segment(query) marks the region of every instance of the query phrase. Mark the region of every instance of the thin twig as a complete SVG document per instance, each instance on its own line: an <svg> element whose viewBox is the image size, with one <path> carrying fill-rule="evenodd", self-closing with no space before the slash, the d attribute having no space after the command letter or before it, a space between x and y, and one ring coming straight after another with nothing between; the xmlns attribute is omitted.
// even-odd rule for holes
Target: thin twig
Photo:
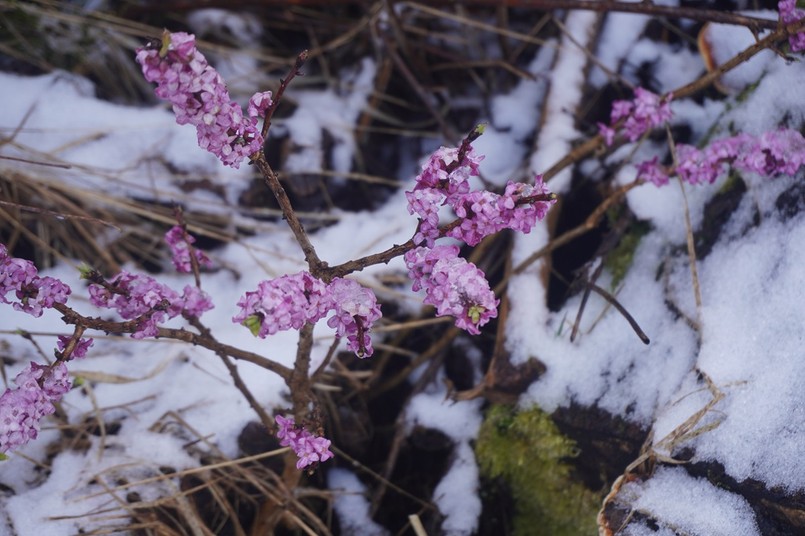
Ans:
<svg viewBox="0 0 805 536"><path fill-rule="evenodd" d="M648 345L650 341L649 337L645 334L636 321L630 314L618 301L612 294L593 283L588 283L589 288L601 296L614 307L618 310L618 311L629 323L632 328L644 344Z"/></svg>
<svg viewBox="0 0 805 536"><path fill-rule="evenodd" d="M308 50L303 50L297 57L293 66L286 77L280 80L280 85L277 91L272 97L272 101L265 113L263 126L261 132L263 138L266 138L271 125L271 120L276 109L285 91L292 80L297 76L301 75L301 69L308 57Z"/></svg>
<svg viewBox="0 0 805 536"><path fill-rule="evenodd" d="M220 351L236 359L250 362L277 374L287 381L292 372L289 368L274 361L254 353L242 350L192 332L181 329L176 329L160 327L158 331L158 337L178 340L209 349L215 352ZM71 325L82 325L87 328L112 333L133 333L139 330L143 317L123 322L117 322L84 316L64 304L55 303L53 307L62 314L62 321Z"/></svg>
<svg viewBox="0 0 805 536"><path fill-rule="evenodd" d="M277 176L268 163L262 151L254 161L264 178L267 185L274 195L282 210L284 216L302 250L311 274L321 279L327 266L318 256L302 224L292 206L289 198Z"/></svg>

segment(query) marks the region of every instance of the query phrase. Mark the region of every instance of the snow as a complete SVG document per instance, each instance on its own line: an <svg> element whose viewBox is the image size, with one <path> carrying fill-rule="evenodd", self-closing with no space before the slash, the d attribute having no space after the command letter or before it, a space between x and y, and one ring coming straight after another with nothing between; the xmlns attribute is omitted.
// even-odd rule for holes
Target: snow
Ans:
<svg viewBox="0 0 805 536"><path fill-rule="evenodd" d="M646 347L620 315L595 293L590 298L576 343L568 339L581 297L571 297L560 312L545 307L544 263L538 262L510 281L506 344L515 364L536 356L548 369L520 400L521 407L538 404L548 412L574 403L598 407L653 431L655 448L667 457L679 453L662 442L713 399L698 373L703 372L725 396L699 422L709 429L678 444L694 450L694 462L715 461L737 482L750 478L791 492L805 490L805 469L800 450L805 440L805 366L801 351L805 318L805 217L783 218L774 206L779 194L801 179L744 177L748 190L709 255L696 263L704 305L697 311L685 243L685 198L694 230L704 223L704 208L725 182L694 188L639 186L626 195L629 208L653 229L640 243L629 273L613 292L652 340ZM231 457L238 456L237 435L254 416L217 356L208 351L167 341L145 342L99 337L88 357L72 364L71 372L90 381L93 398L76 389L63 401L71 423L94 417L100 406L106 419L120 421L120 432L94 441L87 451L64 450L53 458L51 472L39 481L33 460L42 460L59 431L46 427L38 439L1 464L0 482L15 492L0 499L8 519L19 534L69 535L86 526L71 518L109 505L94 477L103 473L142 479L142 467L192 468L197 462L186 448L194 430ZM13 141L2 146L3 155L72 165L72 170L36 168L40 180L64 183L87 194L183 203L192 208L229 213L251 171L222 168L215 158L197 149L194 130L176 125L165 107L135 108L99 101L87 79L61 72L33 78L0 73L4 101L0 122L5 137L21 126ZM581 138L575 115L582 102L587 55L566 35L534 56L526 70L534 76L491 102L488 132L477 142L484 176L497 185L528 170L541 173L555 163ZM785 123L798 129L805 121L801 98L805 68L766 52L722 80L733 92L758 83L742 101L673 101L674 124L690 126L694 141L741 132L756 134ZM218 306L203 318L219 340L291 365L296 347L296 334L284 332L262 341L231 321L238 298L262 279L305 269L301 253L289 232L278 224L261 224L260 232L213 253L215 262L235 268L204 275L203 284ZM623 534L759 534L753 512L744 498L688 475L683 467L661 467L647 480L627 484L618 497L662 524L658 532L638 521ZM472 446L482 419L482 401L451 402L441 381L413 396L406 410L406 423L442 430L456 445L447 471L431 497L445 518L443 532L466 535L477 529L481 511L479 475ZM344 74L341 91L288 90L299 106L295 114L276 123L302 148L290 159L287 171L302 172L320 170L322 131L334 137L333 166L337 172L348 173L355 154L351 132L372 90L376 66L369 58ZM607 18L597 54L602 63L637 84L636 69L645 62L655 63L655 90L668 91L696 78L705 68L697 54L640 38L645 17L615 13ZM375 212L336 213L337 221L310 237L320 256L332 265L407 241L416 225L405 209L404 189L411 186L411 177ZM8 378L40 356L31 343L12 332L18 328L31 331L42 348L54 347L55 335L69 332L53 312L36 319L7 309L0 316L0 337L17 362L5 367ZM387 531L370 520L366 486L350 470L323 466L342 529L382 535ZM249 388L269 411L289 405L282 380L248 363L236 365ZM257 39L261 32L246 18L227 18L214 10L204 10L189 21L198 31L224 24L236 35ZM191 175L206 177L226 188L226 200L182 192L165 163ZM720 62L752 41L746 33L714 24L708 31ZM511 259L515 266L549 242L547 225L515 238ZM564 22L576 42L588 48L598 14L572 11ZM608 158L612 164L636 149L635 161L668 154L666 144L655 140L623 147ZM385 292L379 276L405 272L400 258L354 275L362 283ZM313 367L322 361L333 335L322 323L316 328ZM72 267L62 265L44 273L63 279L80 295L85 287ZM232 59L231 76L245 78L252 61L248 55ZM548 184L560 194L570 189L571 172L567 169ZM156 427L171 411L179 413L188 427ZM28 164L0 159L3 172L31 173ZM176 289L191 282L189 277L162 273L160 279ZM616 184L625 185L635 178L634 166L617 170ZM409 311L418 307L417 297L404 292L393 295ZM76 308L88 314L99 314L76 296ZM607 82L597 67L590 76L597 87ZM605 272L598 284L608 289L612 275ZM698 332L679 312L700 323Z"/></svg>
<svg viewBox="0 0 805 536"><path fill-rule="evenodd" d="M476 436L481 424L480 406L481 400L454 402L447 399L445 390L441 388L417 394L410 401L406 415L409 427L416 425L440 430L449 436L456 444L451 466L434 491L433 499L440 511L446 518L442 525L443 533L456 536L472 534L477 528L481 509L481 502L478 495L479 483L479 473L474 453L470 443Z"/></svg>
<svg viewBox="0 0 805 536"><path fill-rule="evenodd" d="M390 533L371 519L369 504L366 497L367 490L354 473L345 469L336 468L327 472L328 487L335 492L333 506L338 517L342 533L358 533L370 536L382 536Z"/></svg>
<svg viewBox="0 0 805 536"><path fill-rule="evenodd" d="M751 506L741 497L713 487L707 480L692 478L681 468L660 468L652 478L643 484L627 484L622 492L623 496L636 495L632 506L636 511L656 518L663 527L670 529L670 534L682 533L715 536L752 536L759 535ZM638 536L658 533L647 530L628 530L623 533Z"/></svg>

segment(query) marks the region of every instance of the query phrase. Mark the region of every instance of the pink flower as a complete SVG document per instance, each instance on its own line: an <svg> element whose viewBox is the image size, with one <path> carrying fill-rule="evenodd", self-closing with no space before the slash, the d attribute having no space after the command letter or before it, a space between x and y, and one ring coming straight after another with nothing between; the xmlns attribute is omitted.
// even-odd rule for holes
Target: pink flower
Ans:
<svg viewBox="0 0 805 536"><path fill-rule="evenodd" d="M297 469L301 469L319 462L323 462L335 456L329 449L331 441L323 437L313 436L307 429L296 426L293 418L287 418L277 415L275 419L278 426L277 437L280 441L280 446L289 446L296 454L299 458L296 465Z"/></svg>
<svg viewBox="0 0 805 536"><path fill-rule="evenodd" d="M435 306L437 316L454 315L456 326L473 334L481 333L478 328L497 316L497 306L499 302L490 288L482 271L473 264L458 256L458 248L454 246L438 246L431 249L420 247L406 253L404 258L409 271L409 275L413 281L413 290L425 289L426 295L424 303Z"/></svg>
<svg viewBox="0 0 805 536"><path fill-rule="evenodd" d="M40 318L44 309L53 307L56 303L65 304L71 292L70 287L58 280L48 276L40 277L34 264L30 261L8 256L6 246L0 245L0 298L0 302L14 305L14 309ZM12 290L19 301L9 301L6 296Z"/></svg>
<svg viewBox="0 0 805 536"><path fill-rule="evenodd" d="M15 449L36 438L40 429L40 422L43 417L56 411L54 405L72 387L65 364L59 363L51 367L31 363L28 367L19 373L15 380L17 389L7 389L0 397L0 454Z"/></svg>
<svg viewBox="0 0 805 536"><path fill-rule="evenodd" d="M445 198L449 199L456 194L466 193L469 189L468 179L472 176L478 176L479 165L484 157L475 154L472 148L465 152L462 162L458 162L459 148L450 148L442 147L431 155L426 164L422 166L422 170L416 179L417 184L413 190L428 189L439 190Z"/></svg>
<svg viewBox="0 0 805 536"><path fill-rule="evenodd" d="M616 129L621 128L629 140L633 142L640 138L644 133L670 120L672 116L670 108L671 94L661 97L641 87L634 89L635 98L631 101L621 100L613 101L609 126L598 123L599 131L604 138L607 145L613 145Z"/></svg>
<svg viewBox="0 0 805 536"><path fill-rule="evenodd" d="M296 274L283 276L272 280L260 282L256 291L248 291L238 302L241 311L233 317L233 322L240 323L249 328L253 334L261 338L290 329L300 329L307 323L314 323L325 317L330 311L335 312L328 321L328 327L335 328L337 337L347 337L347 348L362 358L372 356L373 350L369 334L372 324L382 316L373 291L351 280L336 278L328 285L304 271Z"/></svg>
<svg viewBox="0 0 805 536"><path fill-rule="evenodd" d="M242 309L232 320L236 323L241 323L252 329L253 334L261 338L290 329L300 329L308 322L314 323L324 317L331 307L325 283L306 272L300 272L296 274L283 276L272 280L260 282L256 291L247 292L236 304Z"/></svg>
<svg viewBox="0 0 805 536"><path fill-rule="evenodd" d="M456 214L461 220L460 224L449 231L446 235L466 242L470 246L477 245L484 238L507 228L525 233L529 233L536 223L544 218L548 210L557 201L550 194L540 175L535 176L535 186L509 181L502 196L488 191L476 191L456 196L456 201L452 205Z"/></svg>
<svg viewBox="0 0 805 536"><path fill-rule="evenodd" d="M334 314L327 322L328 326L335 329L338 337L347 336L347 348L361 358L370 357L373 353L372 343L369 334L372 324L382 316L375 294L369 289L352 280L340 278L335 278L328 286L328 293L333 304Z"/></svg>
<svg viewBox="0 0 805 536"><path fill-rule="evenodd" d="M785 24L793 24L805 18L805 11L796 8L796 0L780 0L778 4L778 8L780 16L780 20ZM789 44L792 52L796 52L805 50L805 31L801 31L789 36Z"/></svg>
<svg viewBox="0 0 805 536"><path fill-rule="evenodd" d="M209 267L213 264L203 251L191 247L196 241L194 237L188 233L180 226L176 225L169 230L165 235L165 240L169 244L172 255L172 261L177 271L184 273L188 273L192 271L192 266L190 253L191 249L200 267Z"/></svg>
<svg viewBox="0 0 805 536"><path fill-rule="evenodd" d="M84 358L89 348L94 345L94 340L91 338L80 338L75 346L71 355L72 358ZM57 348L62 353L72 338L69 336L60 336L57 337Z"/></svg>
<svg viewBox="0 0 805 536"><path fill-rule="evenodd" d="M174 290L150 277L143 275L136 275L123 271L109 281L109 288L95 284L89 285L90 302L97 307L115 309L122 318L128 320L139 319L138 329L130 336L136 339L158 336L158 324L184 313L190 316L198 317L204 312L213 308L209 295L194 287L186 286L181 296Z"/></svg>
<svg viewBox="0 0 805 536"><path fill-rule="evenodd" d="M669 177L662 169L658 162L658 157L655 156L653 159L642 162L637 165L638 174L637 179L653 183L657 186L663 186L669 182Z"/></svg>
<svg viewBox="0 0 805 536"><path fill-rule="evenodd" d="M677 166L669 173L678 175L682 180L690 184L712 183L722 175L729 166L740 171L751 172L762 176L793 175L805 164L805 139L798 131L790 129L780 129L766 132L759 136L742 134L714 141L702 149L679 143L676 148ZM668 174L660 169L655 159L638 164L638 178L651 181L660 186L667 184Z"/></svg>
<svg viewBox="0 0 805 536"><path fill-rule="evenodd" d="M172 104L178 124L190 124L196 127L199 146L215 155L226 165L237 168L244 159L261 150L264 140L257 126L257 119L271 103L270 91L253 95L248 108L249 117L244 117L242 107L232 101L222 78L195 47L195 37L184 32L172 33L165 31L159 47L153 45L137 49L136 58L141 65L143 74L146 80L157 83L156 95Z"/></svg>

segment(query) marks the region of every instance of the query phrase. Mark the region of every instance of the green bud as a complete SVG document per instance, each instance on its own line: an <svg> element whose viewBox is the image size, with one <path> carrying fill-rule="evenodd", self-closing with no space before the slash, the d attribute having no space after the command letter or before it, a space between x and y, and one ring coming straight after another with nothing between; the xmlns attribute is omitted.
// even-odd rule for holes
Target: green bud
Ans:
<svg viewBox="0 0 805 536"><path fill-rule="evenodd" d="M171 43L171 34L169 31L165 30L162 35L162 39L161 40L162 44L159 53L159 58L165 58L169 51Z"/></svg>
<svg viewBox="0 0 805 536"><path fill-rule="evenodd" d="M471 305L468 310L468 315L472 322L476 324L480 321L480 315L486 310L482 306L476 305Z"/></svg>
<svg viewBox="0 0 805 536"><path fill-rule="evenodd" d="M92 267L85 263L82 263L78 268L80 275L80 279L90 279L90 275L95 271Z"/></svg>
<svg viewBox="0 0 805 536"><path fill-rule="evenodd" d="M262 323L262 319L260 315L254 314L246 318L241 324L247 327L254 336L258 336Z"/></svg>

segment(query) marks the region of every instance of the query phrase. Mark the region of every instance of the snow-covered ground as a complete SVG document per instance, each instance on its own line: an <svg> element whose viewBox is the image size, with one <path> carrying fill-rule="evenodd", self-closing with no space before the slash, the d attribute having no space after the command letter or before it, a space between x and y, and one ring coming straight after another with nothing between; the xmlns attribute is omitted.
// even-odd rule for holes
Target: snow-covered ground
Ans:
<svg viewBox="0 0 805 536"><path fill-rule="evenodd" d="M559 312L548 311L540 262L512 278L507 291L511 306L504 335L515 364L536 356L548 369L519 400L522 407L538 404L547 411L573 404L598 407L652 431L655 456L673 457L684 447L693 452L693 462L717 461L738 482L750 479L790 493L805 492L805 467L800 456L805 439L805 362L802 343L805 318L805 221L800 213L786 214L779 207L780 194L798 187L798 178L742 176L747 188L709 254L696 263L702 303L697 307L686 241L686 206L695 232L704 224L704 208L726 181L707 186L641 185L627 195L628 206L639 219L652 224L615 294L652 340L646 347L619 314L593 293L582 320L580 338L570 343L570 328L582 297L572 297ZM114 504L102 486L115 487L118 475L132 481L157 476L162 466L183 470L199 463L185 449L189 438L157 425L177 412L186 425L230 457L238 457L237 435L254 415L213 352L169 341L140 341L100 336L86 359L72 363L71 372L92 387L68 393L62 404L71 423L94 418L102 407L105 420L122 425L115 435L95 437L87 450L65 450L48 459L46 448L60 433L46 422L41 436L0 464L0 485L12 491L1 496L0 534L72 535ZM89 81L62 71L32 78L0 72L0 130L14 139L0 147L0 156L67 164L71 169L36 167L36 181L64 184L100 199L146 199L230 215L234 229L237 199L253 170L225 168L197 147L193 128L177 126L167 109L126 107L98 100ZM477 143L484 177L500 185L517 170L543 171L561 158L582 136L575 121L589 58L584 49L594 48L603 64L638 85L633 66L654 60L655 91L668 92L693 80L705 71L701 58L684 48L672 49L641 37L646 16L621 14L606 17L598 44L591 42L601 15L576 11L563 19L569 33L535 55L529 69L551 76L526 81L493 102L487 133ZM756 134L784 125L801 131L805 120L805 64L764 52L723 81L734 93L725 99L673 100L673 125L689 125L694 142L743 132ZM217 306L203 318L219 340L292 366L297 338L292 331L259 340L231 321L238 298L262 280L305 269L304 259L290 232L279 221L212 252L214 264L237 268L204 274L203 286ZM646 479L625 484L615 500L659 523L660 533L638 519L627 529L628 534L761 535L753 510L744 497L668 464ZM480 513L479 478L471 443L482 420L480 400L451 402L441 381L412 399L405 415L409 424L439 429L455 440L455 455L432 499L446 517L443 530L466 535L477 528ZM350 131L371 92L377 67L368 58L349 74L351 93L297 91L299 112L277 126L315 151L325 130L334 135L336 171L347 171L352 152ZM310 237L320 257L332 265L404 242L414 233L415 221L406 211L403 191L413 185L413 177L401 177L403 187L374 212L336 213L337 222ZM5 307L0 314L0 350L15 361L4 370L10 379L31 360L41 361L37 348L14 330L30 331L47 354L57 335L70 333L53 310L36 319ZM333 505L344 526L366 534L382 534L360 497L365 486L346 468L331 469L322 465L329 487L346 491ZM289 406L281 378L242 361L237 365L249 388L267 409ZM413 311L419 307L415 295L388 292L380 276L406 272L400 259L362 271L357 279ZM224 201L205 192L184 193L173 181L167 166L208 178L226 193ZM67 262L47 272L74 288L73 306L85 314L99 314L82 297L85 285ZM550 241L548 227L515 238L511 261L516 265ZM714 49L736 52L753 41L748 30L714 28ZM635 152L635 162L668 152L664 141L622 146L606 160L611 164ZM314 371L332 343L332 332L321 323L315 332ZM30 173L31 163L0 158L0 173ZM548 184L560 195L571 189L569 168ZM158 279L176 289L192 282L192 277L166 273ZM617 185L633 182L636 168L627 164L617 171ZM577 166L599 181L602 167L591 159ZM146 496L172 492L168 485L135 487ZM680 436L680 426L705 408L692 433ZM596 85L607 77L597 68L588 74ZM51 465L44 481L38 478L40 462ZM607 288L612 275L605 271L598 284ZM301 167L319 159L311 153Z"/></svg>

